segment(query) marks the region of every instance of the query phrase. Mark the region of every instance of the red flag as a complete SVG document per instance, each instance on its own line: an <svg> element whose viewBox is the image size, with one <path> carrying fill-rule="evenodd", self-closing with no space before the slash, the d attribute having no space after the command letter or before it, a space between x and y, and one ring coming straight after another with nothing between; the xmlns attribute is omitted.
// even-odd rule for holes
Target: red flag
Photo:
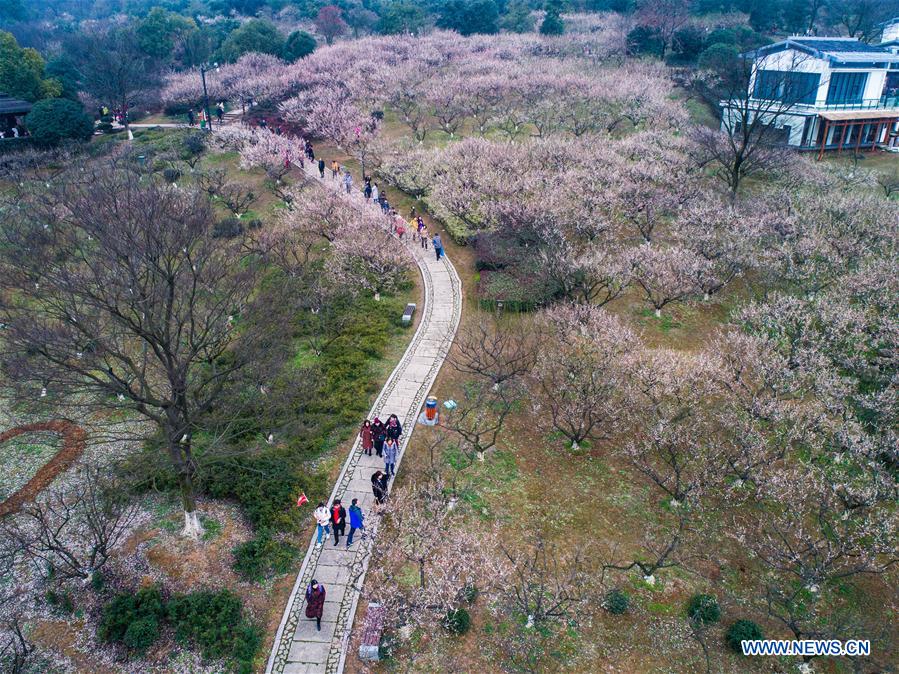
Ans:
<svg viewBox="0 0 899 674"><path fill-rule="evenodd" d="M297 507L299 507L303 505L308 502L308 498L306 497L305 493L301 493L297 501Z"/></svg>

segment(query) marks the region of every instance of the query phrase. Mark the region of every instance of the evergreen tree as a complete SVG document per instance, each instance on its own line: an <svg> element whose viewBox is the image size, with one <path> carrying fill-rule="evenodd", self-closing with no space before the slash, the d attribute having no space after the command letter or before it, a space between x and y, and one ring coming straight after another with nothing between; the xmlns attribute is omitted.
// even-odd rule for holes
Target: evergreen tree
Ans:
<svg viewBox="0 0 899 674"><path fill-rule="evenodd" d="M311 54L315 49L317 45L316 41L312 35L305 31L294 31L288 37L285 46L283 56L285 60L292 62Z"/></svg>
<svg viewBox="0 0 899 674"><path fill-rule="evenodd" d="M449 0L442 6L437 23L438 27L450 30L454 30L465 36L476 34L496 34L499 30L499 10L495 0Z"/></svg>
<svg viewBox="0 0 899 674"><path fill-rule="evenodd" d="M540 27L540 33L543 35L562 35L565 29L563 21L561 17L561 8L559 0L548 0L546 7L546 13L543 21Z"/></svg>

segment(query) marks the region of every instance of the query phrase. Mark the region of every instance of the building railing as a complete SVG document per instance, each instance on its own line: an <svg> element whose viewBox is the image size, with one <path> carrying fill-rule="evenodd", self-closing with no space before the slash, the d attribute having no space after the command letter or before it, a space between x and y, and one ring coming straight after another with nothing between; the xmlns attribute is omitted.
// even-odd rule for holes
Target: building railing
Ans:
<svg viewBox="0 0 899 674"><path fill-rule="evenodd" d="M865 110L874 110L899 108L899 95L885 96L875 99L864 99L860 101L843 103L826 103L822 105L815 103L797 103L791 106L788 101L783 103L780 111L784 113L791 111L799 112L816 111ZM770 100L749 97L750 103L756 102L760 105L771 104Z"/></svg>

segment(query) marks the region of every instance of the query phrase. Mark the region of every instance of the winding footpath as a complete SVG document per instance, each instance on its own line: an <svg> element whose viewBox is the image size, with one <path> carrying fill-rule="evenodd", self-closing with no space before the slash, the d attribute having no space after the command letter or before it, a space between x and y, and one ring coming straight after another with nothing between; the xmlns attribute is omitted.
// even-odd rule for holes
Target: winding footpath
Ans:
<svg viewBox="0 0 899 674"><path fill-rule="evenodd" d="M348 652L353 621L370 558L372 543L376 536L378 517L371 511L374 503L370 478L375 471L384 468L381 458L362 454L358 437L352 447L330 496L329 504L339 497L347 508L355 497L366 516L367 537L356 541L351 549L346 549L344 539L336 547L330 539L319 548L313 534L278 629L265 674L335 674L343 671ZM455 269L445 256L438 263L432 248L424 249L407 237L404 242L418 265L424 285L424 306L417 307L421 320L410 344L372 406L368 418L380 417L384 419L392 413L398 415L403 427L397 461L398 471L410 436L414 430L419 413L445 359L458 327L462 306L461 282ZM321 631L316 630L315 621L305 618L305 590L313 577L323 584L327 591ZM322 181L312 162L305 162L306 177L328 189L343 190L342 182L330 178L330 170ZM372 208L357 189L345 197L358 209Z"/></svg>

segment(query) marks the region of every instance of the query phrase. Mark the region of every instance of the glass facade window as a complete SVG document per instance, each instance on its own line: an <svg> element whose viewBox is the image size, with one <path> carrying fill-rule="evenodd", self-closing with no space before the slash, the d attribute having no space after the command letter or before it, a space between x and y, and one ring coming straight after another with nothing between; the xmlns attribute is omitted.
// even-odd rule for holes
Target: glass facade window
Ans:
<svg viewBox="0 0 899 674"><path fill-rule="evenodd" d="M867 82L868 73L849 73L841 72L831 74L826 104L858 104L863 102L865 86Z"/></svg>
<svg viewBox="0 0 899 674"><path fill-rule="evenodd" d="M753 97L764 100L775 100L790 104L815 104L820 80L820 74L787 71L761 70L756 73Z"/></svg>

